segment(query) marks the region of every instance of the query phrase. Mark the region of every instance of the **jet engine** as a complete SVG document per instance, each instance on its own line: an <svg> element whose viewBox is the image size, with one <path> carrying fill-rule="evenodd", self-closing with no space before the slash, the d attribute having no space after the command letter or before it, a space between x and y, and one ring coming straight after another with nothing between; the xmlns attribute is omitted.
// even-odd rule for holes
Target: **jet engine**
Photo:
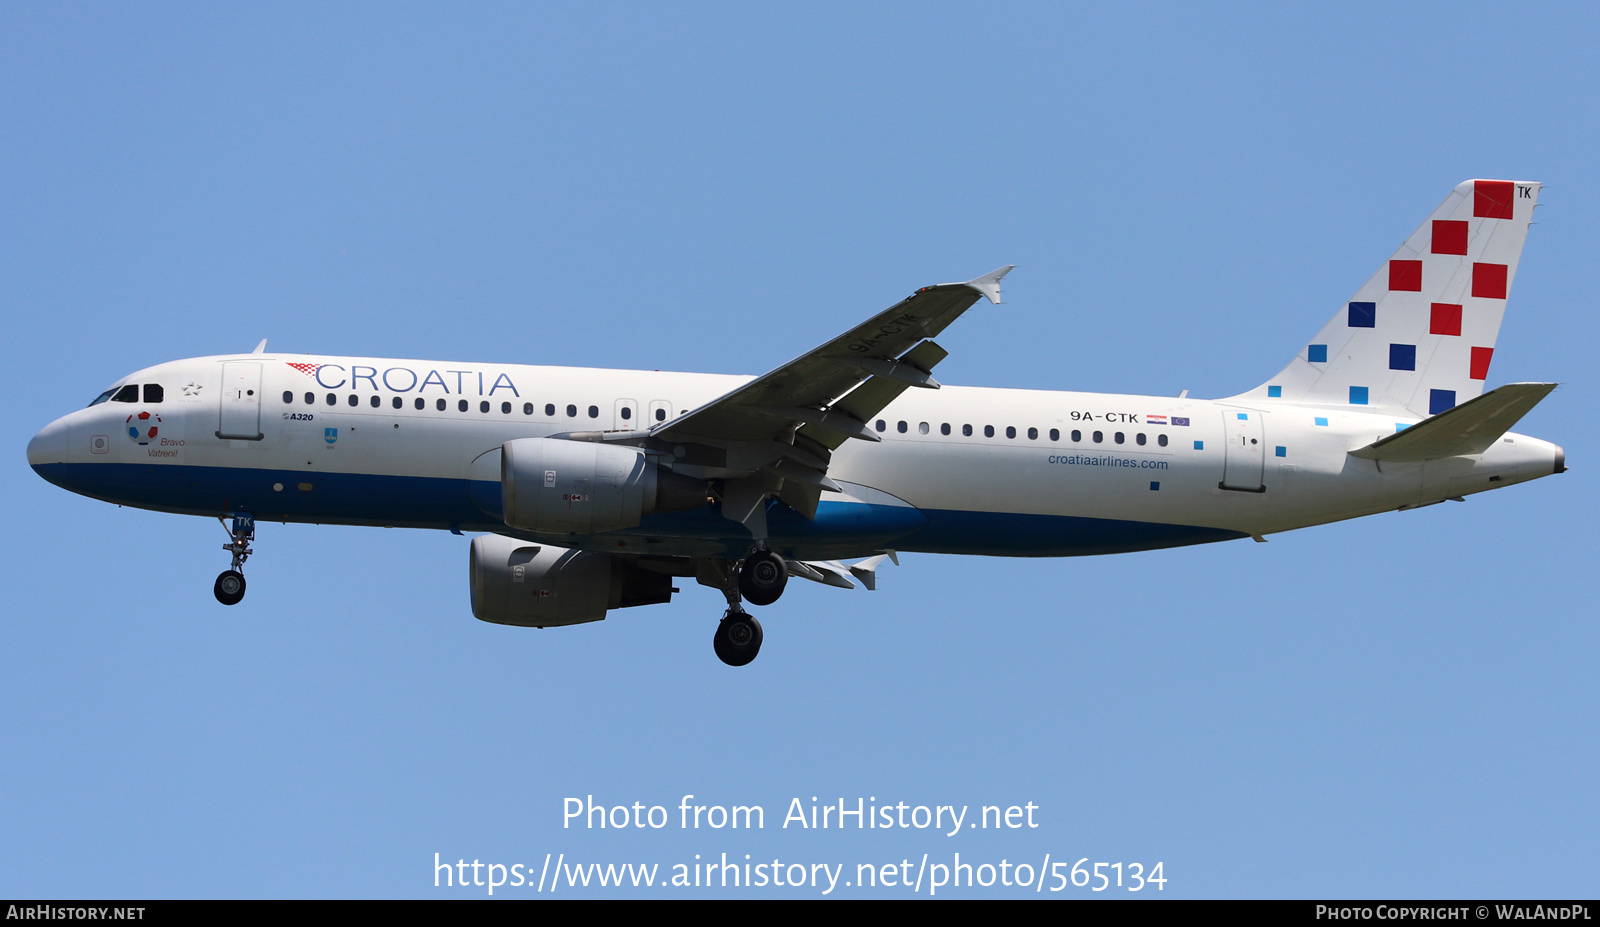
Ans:
<svg viewBox="0 0 1600 927"><path fill-rule="evenodd" d="M551 545L539 545L497 535L484 535L474 538L470 552L471 601L474 617L487 622L519 626L552 627L602 620L610 609L669 602L674 590L671 576L646 570L627 560L607 553L572 550Z"/></svg>
<svg viewBox="0 0 1600 927"><path fill-rule="evenodd" d="M504 443L501 456L501 487L504 521L513 528L540 533L591 533L637 526L644 515L702 507L706 504L706 484L659 468L640 448L555 438L523 438Z"/></svg>

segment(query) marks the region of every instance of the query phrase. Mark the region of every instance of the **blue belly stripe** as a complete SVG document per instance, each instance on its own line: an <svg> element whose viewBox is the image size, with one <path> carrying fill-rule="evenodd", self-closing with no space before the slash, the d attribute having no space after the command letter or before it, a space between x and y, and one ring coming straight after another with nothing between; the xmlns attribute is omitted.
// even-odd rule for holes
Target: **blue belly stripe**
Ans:
<svg viewBox="0 0 1600 927"><path fill-rule="evenodd" d="M171 465L57 463L33 467L43 478L68 490L108 502L160 511L209 517L237 512L252 513L259 521L455 529L464 531L507 532L504 524L484 510L498 510L498 483L461 479ZM1245 538L1246 533L1218 528L1068 516L919 509L905 506L823 501L813 521L778 503L769 506L770 546L798 559L832 559L865 556L888 546L900 551L1011 556L1069 556L1116 553ZM649 552L674 556L675 538L700 555L741 556L749 534L711 509L649 516L638 527L589 538L601 547L622 538L661 539Z"/></svg>
<svg viewBox="0 0 1600 927"><path fill-rule="evenodd" d="M923 510L929 522L902 550L963 554L1048 557L1109 554L1193 545L1249 537L1243 532L1218 528L1072 516L942 510Z"/></svg>

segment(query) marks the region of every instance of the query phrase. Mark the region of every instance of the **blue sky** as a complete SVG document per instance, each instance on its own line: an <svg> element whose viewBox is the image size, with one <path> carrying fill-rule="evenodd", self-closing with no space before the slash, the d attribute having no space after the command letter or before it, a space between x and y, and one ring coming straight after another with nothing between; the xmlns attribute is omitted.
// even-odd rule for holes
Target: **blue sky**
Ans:
<svg viewBox="0 0 1600 927"><path fill-rule="evenodd" d="M8 5L0 13L0 287L13 422L1 573L8 595L0 710L0 895L91 897L482 897L484 889L435 889L433 860L687 863L721 856L846 865L928 860L1163 862L1167 896L1593 896L1596 885L1597 635L1588 584L1594 562L1593 289L1599 201L1594 8L1581 5L1153 5L1095 11L1051 5L358 5ZM1545 182L1489 380L1564 383L1518 429L1565 445L1572 473L1446 505L1245 542L1106 558L1036 560L908 556L869 594L801 584L761 614L768 640L756 664L729 671L709 648L721 598L705 588L589 626L543 632L488 626L470 617L464 538L417 532L265 525L244 605L224 610L209 595L224 536L213 522L111 507L52 488L25 467L26 438L132 369L169 359L249 349L264 336L276 350L759 374L924 286L1015 264L1002 307L978 306L945 334L944 383L1219 397L1251 388L1281 367L1456 184L1474 176ZM803 831L778 826L792 798L931 805L1038 805L1040 827L1001 831ZM607 805L760 804L769 816L761 832L562 829L562 799L590 795ZM589 895L813 897L814 888L757 889L589 890Z"/></svg>

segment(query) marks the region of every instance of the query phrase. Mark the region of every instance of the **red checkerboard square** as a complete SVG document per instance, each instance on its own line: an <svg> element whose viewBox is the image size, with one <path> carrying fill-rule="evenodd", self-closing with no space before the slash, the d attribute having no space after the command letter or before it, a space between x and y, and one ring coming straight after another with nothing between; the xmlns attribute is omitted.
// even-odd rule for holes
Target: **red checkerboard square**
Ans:
<svg viewBox="0 0 1600 927"><path fill-rule="evenodd" d="M1508 266L1503 264L1473 263L1472 296L1486 298L1503 299L1507 298Z"/></svg>
<svg viewBox="0 0 1600 927"><path fill-rule="evenodd" d="M1422 287L1422 262L1417 260L1391 260L1389 266L1389 290L1394 291L1420 291Z"/></svg>
<svg viewBox="0 0 1600 927"><path fill-rule="evenodd" d="M1475 181L1474 200L1474 217L1512 220L1514 207L1514 183L1507 181Z"/></svg>
<svg viewBox="0 0 1600 927"><path fill-rule="evenodd" d="M1432 224L1432 239L1431 252L1437 254L1467 255L1468 251L1468 239L1469 223L1465 221L1449 220L1435 220Z"/></svg>
<svg viewBox="0 0 1600 927"><path fill-rule="evenodd" d="M1479 347L1475 346L1471 348L1470 363L1470 379L1486 380L1494 349L1490 347Z"/></svg>
<svg viewBox="0 0 1600 927"><path fill-rule="evenodd" d="M1431 305L1430 334L1460 336L1462 323L1462 305L1434 303Z"/></svg>

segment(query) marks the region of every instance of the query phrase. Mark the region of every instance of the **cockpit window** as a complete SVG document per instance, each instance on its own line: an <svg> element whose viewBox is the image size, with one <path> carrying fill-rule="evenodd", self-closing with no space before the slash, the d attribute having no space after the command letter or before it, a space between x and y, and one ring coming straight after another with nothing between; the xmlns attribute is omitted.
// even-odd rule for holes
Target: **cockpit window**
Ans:
<svg viewBox="0 0 1600 927"><path fill-rule="evenodd" d="M134 403L139 401L139 389L138 385L130 384L122 387L118 390L112 398L112 401L130 403Z"/></svg>
<svg viewBox="0 0 1600 927"><path fill-rule="evenodd" d="M164 391L162 386L158 384L145 384L143 387L143 402L152 404L163 402Z"/></svg>
<svg viewBox="0 0 1600 927"><path fill-rule="evenodd" d="M114 388L106 391L97 396L88 406L93 406L108 401L117 390Z"/></svg>

